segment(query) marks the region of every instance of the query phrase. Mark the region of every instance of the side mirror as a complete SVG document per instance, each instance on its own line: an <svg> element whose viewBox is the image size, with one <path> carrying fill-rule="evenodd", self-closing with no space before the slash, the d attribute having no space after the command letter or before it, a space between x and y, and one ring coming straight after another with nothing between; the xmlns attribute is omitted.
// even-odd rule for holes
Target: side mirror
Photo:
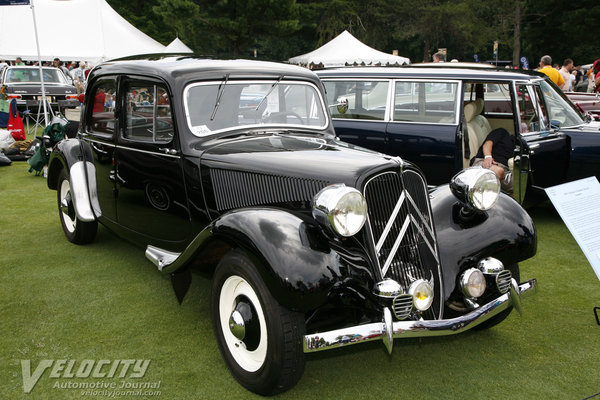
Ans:
<svg viewBox="0 0 600 400"><path fill-rule="evenodd" d="M550 120L550 125L551 129L557 130L560 129L561 123L560 121L556 120Z"/></svg>
<svg viewBox="0 0 600 400"><path fill-rule="evenodd" d="M339 98L337 103L331 105L328 107L336 107L338 112L338 114L345 114L348 110L348 99L346 98Z"/></svg>

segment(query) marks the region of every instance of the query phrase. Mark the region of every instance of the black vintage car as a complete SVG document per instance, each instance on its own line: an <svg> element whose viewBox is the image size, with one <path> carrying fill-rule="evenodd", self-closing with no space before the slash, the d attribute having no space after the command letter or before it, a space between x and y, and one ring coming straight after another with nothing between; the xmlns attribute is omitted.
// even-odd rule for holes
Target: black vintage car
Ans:
<svg viewBox="0 0 600 400"><path fill-rule="evenodd" d="M51 153L47 185L56 191L60 220L67 239L78 244L93 242L98 222L141 247L158 270L171 276L176 295L181 302L190 284L191 268L212 275L212 309L215 334L224 359L233 376L247 389L264 395L281 392L295 385L303 373L304 354L379 339L391 353L394 338L450 335L474 328L488 328L502 321L513 308L520 310L521 296L535 292L535 280L520 282L519 262L536 254L536 228L527 213L511 198L499 192L499 182L491 171L471 167L455 176L451 184L429 190L421 170L406 161L350 145L336 139L321 84L316 75L304 68L264 62L203 60L192 57L160 57L118 60L97 66L91 73L78 137L59 142ZM115 98L114 107L96 100L109 94Z"/></svg>
<svg viewBox="0 0 600 400"><path fill-rule="evenodd" d="M43 112L43 106L41 106L42 90L40 72L40 68L36 66L10 66L3 69L0 73L0 77L1 85L6 87L6 93L9 99L16 98L18 109L22 111L28 109L33 113ZM48 102L54 111L62 111L66 108L74 108L80 105L77 95L77 90L72 84L70 78L65 75L60 69L53 67L42 67L42 71L44 83L44 87Z"/></svg>
<svg viewBox="0 0 600 400"><path fill-rule="evenodd" d="M317 71L325 86L337 136L345 141L409 160L422 168L430 184L447 183L456 172L468 167L490 130L503 127L513 136L515 144L513 175L515 199L524 202L526 192L529 204L546 197L542 189L569 181L590 176L600 177L600 123L583 117L562 92L544 75L531 71L496 70L487 65L478 66L449 63L408 67L370 68L340 68Z"/></svg>

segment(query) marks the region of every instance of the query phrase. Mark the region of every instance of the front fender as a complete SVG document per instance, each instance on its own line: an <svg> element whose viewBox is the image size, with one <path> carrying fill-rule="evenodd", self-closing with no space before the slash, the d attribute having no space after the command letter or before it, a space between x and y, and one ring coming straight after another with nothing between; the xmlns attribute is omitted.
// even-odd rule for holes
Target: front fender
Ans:
<svg viewBox="0 0 600 400"><path fill-rule="evenodd" d="M283 306L289 309L306 312L325 304L331 291L337 285L348 284L349 281L358 282L365 287L371 288L374 280L368 261L368 257L354 239L347 239L342 243L324 236L319 226L310 218L283 210L274 208L250 208L229 212L220 217L198 235L179 258L163 271L171 272L183 266L201 253L204 247L209 246L212 240L217 239L245 249L254 260L265 283L277 301Z"/></svg>
<svg viewBox="0 0 600 400"><path fill-rule="evenodd" d="M50 189L58 190L58 180L61 170L66 169L69 173L69 179L73 196L73 201L78 219L85 221L93 221L101 216L100 208L97 196L96 175L95 166L91 160L93 160L93 155L88 145L78 139L65 139L56 144L50 156L48 168L48 177L47 184Z"/></svg>
<svg viewBox="0 0 600 400"><path fill-rule="evenodd" d="M462 216L461 211L462 207L447 185L436 188L430 195L433 214L444 279L444 292L447 298L451 294L455 287L457 275L466 268L473 267L481 259L487 257L495 257L506 265L510 265L527 259L535 255L537 246L537 239L535 227L531 218L523 208L509 196L501 193L495 205L489 211L481 212L470 218Z"/></svg>

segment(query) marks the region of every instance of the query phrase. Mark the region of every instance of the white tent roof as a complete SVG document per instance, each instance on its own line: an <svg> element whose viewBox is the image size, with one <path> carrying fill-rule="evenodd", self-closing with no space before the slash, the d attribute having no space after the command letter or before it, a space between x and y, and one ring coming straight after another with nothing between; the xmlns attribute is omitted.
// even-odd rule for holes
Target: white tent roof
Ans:
<svg viewBox="0 0 600 400"><path fill-rule="evenodd" d="M291 58L288 61L293 64L309 65L314 64L314 65L323 64L324 67L343 66L347 64L363 64L367 65L376 64L409 64L411 60L405 57L397 56L376 50L364 44L347 31L345 31L324 45L313 51L302 55Z"/></svg>
<svg viewBox="0 0 600 400"><path fill-rule="evenodd" d="M33 0L36 19L40 49L42 60L51 60L55 57L65 60L82 60L94 62L131 55L162 52L165 47L134 27L109 6L105 0ZM26 60L38 60L37 54L32 9L28 6L0 6L0 58L13 59L19 56Z"/></svg>
<svg viewBox="0 0 600 400"><path fill-rule="evenodd" d="M177 37L164 49L165 54L166 53L193 53L193 50L191 49L186 45Z"/></svg>

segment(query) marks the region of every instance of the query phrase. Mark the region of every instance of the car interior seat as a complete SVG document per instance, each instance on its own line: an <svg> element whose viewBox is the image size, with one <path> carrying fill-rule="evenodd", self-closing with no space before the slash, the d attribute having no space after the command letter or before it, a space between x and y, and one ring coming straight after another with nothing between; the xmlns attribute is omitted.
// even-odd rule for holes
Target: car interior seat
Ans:
<svg viewBox="0 0 600 400"><path fill-rule="evenodd" d="M474 102L476 106L476 114L474 118L474 121L479 124L483 131L485 138L490 133L492 129L490 124L486 117L482 115L484 108L485 104L483 98L477 98Z"/></svg>

